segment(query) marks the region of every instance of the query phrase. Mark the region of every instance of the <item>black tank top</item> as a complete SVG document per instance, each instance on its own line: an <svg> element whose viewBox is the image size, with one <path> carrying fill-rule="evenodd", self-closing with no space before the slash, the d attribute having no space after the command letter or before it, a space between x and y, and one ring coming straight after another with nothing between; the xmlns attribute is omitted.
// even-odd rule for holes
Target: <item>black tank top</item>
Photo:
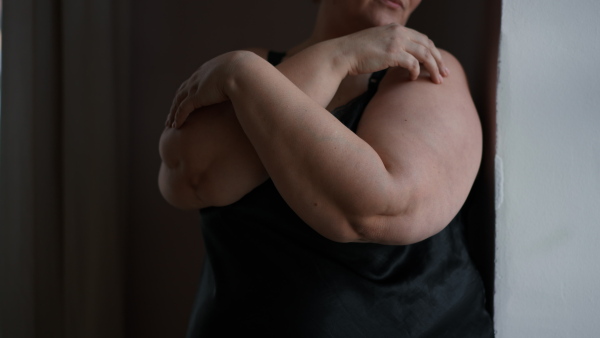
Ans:
<svg viewBox="0 0 600 338"><path fill-rule="evenodd" d="M281 197L270 179L229 206L207 208L200 211L206 254L200 286L187 337L299 337L314 338L445 337L493 337L493 329L490 317L484 308L484 289L480 278L467 253L460 214L441 232L419 243L403 246L357 243L337 243L322 237L299 218ZM371 75L368 91L332 112L347 127L355 131L364 109L374 95L385 70ZM283 58L284 54L271 52L268 60L275 65Z"/></svg>

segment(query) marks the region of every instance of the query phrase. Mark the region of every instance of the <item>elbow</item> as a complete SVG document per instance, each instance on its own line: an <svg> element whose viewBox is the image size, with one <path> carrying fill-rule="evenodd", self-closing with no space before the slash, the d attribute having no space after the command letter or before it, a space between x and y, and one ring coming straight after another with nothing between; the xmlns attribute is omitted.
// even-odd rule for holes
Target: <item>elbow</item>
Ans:
<svg viewBox="0 0 600 338"><path fill-rule="evenodd" d="M199 209L204 206L203 201L196 192L193 182L193 172L188 159L184 150L185 143L180 132L171 128L167 128L161 137L159 145L159 153L162 161L160 167L158 175L158 188L163 198L167 203L176 208L182 210L190 210Z"/></svg>
<svg viewBox="0 0 600 338"><path fill-rule="evenodd" d="M413 230L411 226L406 220L406 215L400 213L398 214L378 214L356 218L351 222L348 223L352 231L354 237L352 241L354 242L373 243L389 245L406 245L415 243Z"/></svg>
<svg viewBox="0 0 600 338"><path fill-rule="evenodd" d="M178 209L187 210L200 209L211 206L223 206L232 203L226 194L223 194L207 177L205 173L188 174L182 173L173 168L170 168L163 163L160 170L158 183L159 189L164 199L170 204Z"/></svg>
<svg viewBox="0 0 600 338"><path fill-rule="evenodd" d="M327 219L321 219L322 224L313 227L316 231L329 240L340 243L372 243L394 245L405 245L411 243L410 229L403 220L405 218L400 214L386 214L388 215L375 214L369 215L365 214L361 215L353 214L336 213L336 217L331 217Z"/></svg>
<svg viewBox="0 0 600 338"><path fill-rule="evenodd" d="M218 172L213 168L214 158L203 152L203 148L198 149L196 141L189 130L182 129L166 128L161 137L159 145L159 153L162 161L158 177L158 186L162 196L169 204L179 209L186 210L200 209L211 206L219 206L228 204L227 196L223 194L217 178Z"/></svg>
<svg viewBox="0 0 600 338"><path fill-rule="evenodd" d="M158 188L163 198L171 205L179 209L186 210L199 209L203 205L202 201L197 195L193 184L191 167L186 158L182 145L186 144L182 140L180 133L173 129L166 129L161 137L159 145L159 152L162 162L159 170L158 179Z"/></svg>
<svg viewBox="0 0 600 338"><path fill-rule="evenodd" d="M370 243L390 245L404 245L411 244L410 236L402 231L403 226L397 222L398 217L390 216L373 216L369 217L354 217L341 220L335 223L330 223L335 225L328 230L317 231L329 240L340 243ZM383 224L390 223L390 219L393 219L394 227L393 233L389 231L391 229Z"/></svg>
<svg viewBox="0 0 600 338"><path fill-rule="evenodd" d="M398 208L395 212L378 213L366 214L359 217L355 217L347 223L354 237L351 241L356 242L364 242L388 245L408 245L417 243L435 235L444 229L452 220L455 217L458 210L450 210L442 206L435 206L430 203L426 203L418 198L414 198L402 208Z"/></svg>
<svg viewBox="0 0 600 338"><path fill-rule="evenodd" d="M342 242L374 243L388 245L407 245L417 243L429 237L426 230L428 227L425 223L426 220L420 214L417 201L414 197L410 199L396 199L397 203L393 205L386 205L385 207L374 205L360 213L346 213L340 222L338 229L344 229L336 234L335 241ZM361 210L358 206L353 210Z"/></svg>
<svg viewBox="0 0 600 338"><path fill-rule="evenodd" d="M341 243L368 243L391 244L406 244L408 240L407 236L411 229L407 225L406 219L410 212L407 195L405 189L395 189L391 185L385 185L375 193L364 192L351 194L353 196L363 196L363 198L349 197L345 194L344 199L332 200L328 203L319 203L325 206L316 212L303 215L309 217L303 217L307 223L323 236L330 240Z"/></svg>
<svg viewBox="0 0 600 338"><path fill-rule="evenodd" d="M425 239L419 235L418 226L415 222L409 221L410 216L403 214L390 214L388 215L374 215L352 222L350 226L354 235L353 242L373 243L387 245L407 245L416 243Z"/></svg>
<svg viewBox="0 0 600 338"><path fill-rule="evenodd" d="M231 204L241 197L230 193L227 189L224 189L220 181L214 177L214 170L185 170L181 168L186 166L170 167L163 162L160 169L158 183L159 189L164 199L170 204L178 209L187 210L200 209L212 206L223 206Z"/></svg>
<svg viewBox="0 0 600 338"><path fill-rule="evenodd" d="M199 199L192 186L188 182L190 181L174 168L170 168L162 162L159 173L158 182L159 191L163 197L168 203L176 208L183 210L192 210L201 208L203 204L201 199Z"/></svg>

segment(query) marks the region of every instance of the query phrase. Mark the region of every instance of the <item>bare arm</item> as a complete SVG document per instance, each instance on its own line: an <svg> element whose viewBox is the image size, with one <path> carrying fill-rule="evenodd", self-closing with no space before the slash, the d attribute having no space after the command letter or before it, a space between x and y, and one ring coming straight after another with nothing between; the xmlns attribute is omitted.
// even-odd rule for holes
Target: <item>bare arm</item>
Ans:
<svg viewBox="0 0 600 338"><path fill-rule="evenodd" d="M183 209L229 204L234 202L266 179L268 175L238 122L230 103L223 103L202 108L190 116L182 129L167 128L161 137L160 150L163 161L159 176L159 185L164 197L172 204ZM329 103L345 73L339 71L339 40L336 44L331 41L316 45L288 59L276 68L310 98L323 107ZM398 65L411 69L411 77L416 78L419 72L418 59L430 70L432 82L442 82L437 68L443 69L443 63L438 51L426 37L419 33L402 27L401 36L404 43L419 47L419 43L427 46L425 54L422 50L409 50L400 54ZM194 88L197 78L195 73L179 92L185 94ZM184 117L179 116L182 121L199 103L188 100L182 104L188 108ZM373 32L360 32L345 40L353 41L367 35L373 40ZM167 124L173 123L175 112L171 111ZM378 33L374 40L390 37ZM265 50L254 50L259 54L267 55ZM385 29L387 33L399 33L393 29ZM375 63L373 71L384 67ZM337 75L331 77L332 71Z"/></svg>
<svg viewBox="0 0 600 338"><path fill-rule="evenodd" d="M233 103L238 120L279 191L292 209L312 227L324 236L337 241L363 241L394 244L407 244L422 240L438 232L449 223L464 202L478 169L481 152L481 137L479 123L459 64L455 60L449 65L453 74L442 87L423 80L407 81L401 70L393 71L363 115L357 135L351 132L280 73L263 60L248 56L243 59L236 73L225 86L227 95Z"/></svg>
<svg viewBox="0 0 600 338"><path fill-rule="evenodd" d="M220 206L233 203L255 187L267 179L268 175L256 153L237 120L231 102L227 101L219 104L203 107L187 117L186 123L180 129L166 128L161 136L159 151L163 161L159 173L159 187L163 195L172 205L184 209L197 209L209 206ZM326 78L337 61L333 59L323 59L324 54L330 53L328 44L322 44L283 62L278 66L279 70L293 81L297 87L323 107L327 105L335 93L340 81L336 78ZM255 53L266 58L266 51L255 49Z"/></svg>

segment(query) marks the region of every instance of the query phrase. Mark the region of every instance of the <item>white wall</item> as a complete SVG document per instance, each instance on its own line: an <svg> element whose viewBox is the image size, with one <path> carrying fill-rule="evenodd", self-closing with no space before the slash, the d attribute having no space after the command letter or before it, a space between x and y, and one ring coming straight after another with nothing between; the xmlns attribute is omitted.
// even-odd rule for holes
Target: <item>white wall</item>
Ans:
<svg viewBox="0 0 600 338"><path fill-rule="evenodd" d="M497 337L600 337L600 68L600 0L503 0L497 120L498 124L497 175L497 232L496 295L495 300Z"/></svg>

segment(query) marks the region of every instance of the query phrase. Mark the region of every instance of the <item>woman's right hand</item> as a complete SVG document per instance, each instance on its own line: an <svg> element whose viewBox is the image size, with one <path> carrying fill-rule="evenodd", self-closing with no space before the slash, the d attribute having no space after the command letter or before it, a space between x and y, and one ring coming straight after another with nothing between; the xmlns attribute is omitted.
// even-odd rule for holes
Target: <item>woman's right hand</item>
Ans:
<svg viewBox="0 0 600 338"><path fill-rule="evenodd" d="M414 30L398 24L390 24L383 26L375 27L342 37L338 41L341 45L341 50L347 60L350 74L357 74L370 73L391 67L402 67L409 71L412 80L416 80L420 73L420 63L429 71L432 82L442 84L443 78L450 74L445 66L439 51L427 36Z"/></svg>

